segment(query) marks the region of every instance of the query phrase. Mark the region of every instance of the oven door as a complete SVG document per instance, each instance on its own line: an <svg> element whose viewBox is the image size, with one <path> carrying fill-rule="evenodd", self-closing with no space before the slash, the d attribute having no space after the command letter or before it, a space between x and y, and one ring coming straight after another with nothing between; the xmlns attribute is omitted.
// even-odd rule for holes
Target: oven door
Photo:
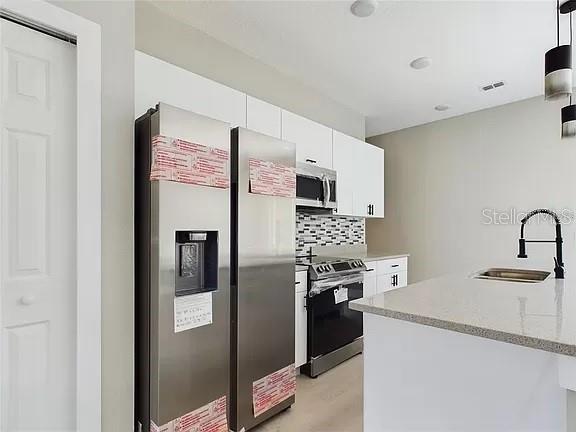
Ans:
<svg viewBox="0 0 576 432"><path fill-rule="evenodd" d="M308 322L308 358L316 358L338 349L352 342L363 335L363 313L349 309L348 302L363 297L363 274L358 274L332 278L311 282L307 300Z"/></svg>

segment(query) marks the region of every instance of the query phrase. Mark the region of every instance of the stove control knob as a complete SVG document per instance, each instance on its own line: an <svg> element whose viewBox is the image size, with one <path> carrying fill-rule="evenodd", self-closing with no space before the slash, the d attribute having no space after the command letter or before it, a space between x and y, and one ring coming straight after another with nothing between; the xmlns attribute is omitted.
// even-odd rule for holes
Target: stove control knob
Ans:
<svg viewBox="0 0 576 432"><path fill-rule="evenodd" d="M323 270L322 266L319 266L316 268L317 272L318 273L322 273L323 271Z"/></svg>
<svg viewBox="0 0 576 432"><path fill-rule="evenodd" d="M331 271L331 269L329 265L325 265L324 268L325 271Z"/></svg>

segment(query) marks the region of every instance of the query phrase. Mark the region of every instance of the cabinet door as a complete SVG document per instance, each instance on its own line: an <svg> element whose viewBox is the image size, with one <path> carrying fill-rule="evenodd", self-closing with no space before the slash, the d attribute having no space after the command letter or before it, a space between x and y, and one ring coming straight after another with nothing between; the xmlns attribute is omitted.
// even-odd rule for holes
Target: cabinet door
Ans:
<svg viewBox="0 0 576 432"><path fill-rule="evenodd" d="M378 275L377 278L377 284L376 289L377 293L382 293L388 291L393 288L392 287L392 280L391 275Z"/></svg>
<svg viewBox="0 0 576 432"><path fill-rule="evenodd" d="M365 298L373 296L378 293L377 283L377 277L374 273L368 272L364 274L363 289L363 297Z"/></svg>
<svg viewBox="0 0 576 432"><path fill-rule="evenodd" d="M280 139L281 137L281 114L282 110L278 107L250 96L247 96L246 113L247 117L246 122L248 129L274 137Z"/></svg>
<svg viewBox="0 0 576 432"><path fill-rule="evenodd" d="M400 288L407 285L407 272L397 272L378 276L377 288L379 292L384 292Z"/></svg>
<svg viewBox="0 0 576 432"><path fill-rule="evenodd" d="M306 299L306 292L297 292L295 295L295 367L299 367L307 362L307 316L305 303Z"/></svg>
<svg viewBox="0 0 576 432"><path fill-rule="evenodd" d="M358 173L355 156L358 149L358 143L355 139L337 131L333 131L333 168L337 173L337 187L336 194L338 207L337 208L337 214L344 215L355 216L354 202L355 184L357 179Z"/></svg>
<svg viewBox="0 0 576 432"><path fill-rule="evenodd" d="M370 217L384 217L384 150L371 144L367 144L366 153L367 166L365 180L367 183L364 189L367 194L367 203L372 206Z"/></svg>
<svg viewBox="0 0 576 432"><path fill-rule="evenodd" d="M370 159L369 144L359 140L357 140L355 151L356 156L355 160L354 191L354 215L361 217L369 217L370 213L371 191L370 179L372 176L370 173L372 169L373 163Z"/></svg>
<svg viewBox="0 0 576 432"><path fill-rule="evenodd" d="M296 144L296 157L297 161L310 163L325 168L332 168L332 129L282 109L282 139Z"/></svg>
<svg viewBox="0 0 576 432"><path fill-rule="evenodd" d="M404 287L408 285L407 275L407 271L403 271L398 273L398 287Z"/></svg>
<svg viewBox="0 0 576 432"><path fill-rule="evenodd" d="M367 143L362 142L357 151L358 165L357 170L358 174L355 198L355 213L362 216L371 217L384 217L384 151L380 148Z"/></svg>
<svg viewBox="0 0 576 432"><path fill-rule="evenodd" d="M136 51L134 68L135 86L135 114L137 118L150 108L155 106L159 101L222 121L229 122L232 127L240 126L246 127L246 94L141 52Z"/></svg>

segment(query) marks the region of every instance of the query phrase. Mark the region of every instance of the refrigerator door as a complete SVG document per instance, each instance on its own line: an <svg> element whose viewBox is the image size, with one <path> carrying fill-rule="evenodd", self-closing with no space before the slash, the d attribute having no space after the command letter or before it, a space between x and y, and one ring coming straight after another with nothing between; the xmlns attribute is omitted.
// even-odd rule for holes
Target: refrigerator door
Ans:
<svg viewBox="0 0 576 432"><path fill-rule="evenodd" d="M294 364L295 207L295 199L250 193L250 181L249 162L251 158L295 168L295 148L293 144L240 128L232 129L232 273L231 299L232 329L231 392L237 396L230 405L232 431L247 430L290 406L295 401L293 396L257 416L254 415L253 398L253 382Z"/></svg>
<svg viewBox="0 0 576 432"><path fill-rule="evenodd" d="M230 129L228 124L160 103L159 108L138 120L136 128L137 144L136 248L137 258L137 360L136 415L144 430L149 430L149 420L160 426L225 396L229 399L229 348L230 204L230 189L210 187L166 181L149 181L151 138L159 134L229 151L230 141ZM182 331L175 332L175 300L190 298L198 294L212 297L212 323Z"/></svg>

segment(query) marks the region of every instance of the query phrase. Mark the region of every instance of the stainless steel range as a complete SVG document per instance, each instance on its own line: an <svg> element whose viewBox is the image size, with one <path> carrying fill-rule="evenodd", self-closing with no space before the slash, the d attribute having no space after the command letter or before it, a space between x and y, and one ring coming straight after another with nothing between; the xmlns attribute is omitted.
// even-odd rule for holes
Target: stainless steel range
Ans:
<svg viewBox="0 0 576 432"><path fill-rule="evenodd" d="M308 266L309 283L307 299L308 329L308 362L301 370L310 377L315 377L363 351L363 318L361 313L351 310L348 306L349 301L363 297L363 273L367 270L365 264L361 260L330 257L308 257L299 259L299 263Z"/></svg>

